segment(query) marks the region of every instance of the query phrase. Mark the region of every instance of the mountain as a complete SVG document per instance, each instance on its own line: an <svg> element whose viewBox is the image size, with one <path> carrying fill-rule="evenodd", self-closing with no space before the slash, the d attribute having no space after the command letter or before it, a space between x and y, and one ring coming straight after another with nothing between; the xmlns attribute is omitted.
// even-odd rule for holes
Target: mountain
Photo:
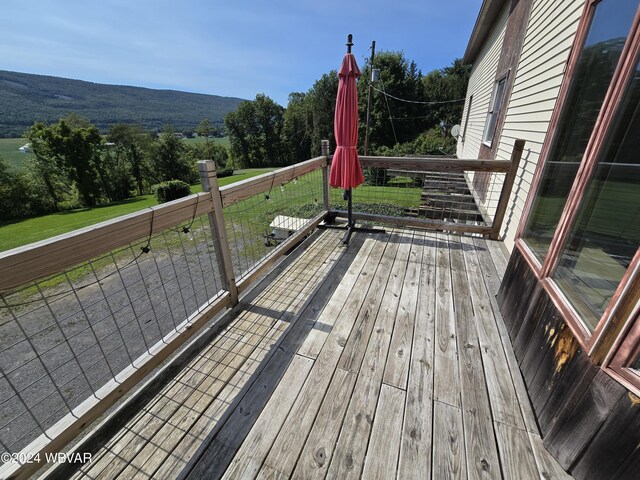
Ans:
<svg viewBox="0 0 640 480"><path fill-rule="evenodd" d="M203 118L208 118L212 124L221 124L225 115L235 109L243 99L169 90L159 90L137 87L109 85L49 76L20 73L0 70L0 137L18 137L36 121L52 123L72 111L87 118L103 132L111 125L117 123L138 123L149 129L162 129L165 124L172 124L178 131L193 130Z"/></svg>

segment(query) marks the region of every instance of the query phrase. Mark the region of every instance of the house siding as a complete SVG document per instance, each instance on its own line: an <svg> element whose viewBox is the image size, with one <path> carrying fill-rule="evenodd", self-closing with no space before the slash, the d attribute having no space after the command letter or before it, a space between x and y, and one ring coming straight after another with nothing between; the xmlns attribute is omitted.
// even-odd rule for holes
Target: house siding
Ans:
<svg viewBox="0 0 640 480"><path fill-rule="evenodd" d="M511 95L495 158L509 160L515 140L519 138L526 140L525 148L500 234L508 250L513 251L516 231L522 216L525 202L531 187L533 176L547 132L560 89L569 55L577 30L581 14L584 7L584 0L557 2L553 0L534 0ZM493 204L497 202L498 192L494 192L486 199Z"/></svg>
<svg viewBox="0 0 640 480"><path fill-rule="evenodd" d="M495 152L495 159L509 160L516 138L524 139L526 144L500 233L508 250L513 251L516 231L522 216L525 202L531 186L533 176L549 126L564 74L565 68L584 5L584 0L570 0L559 2L552 0L533 0L520 56L515 73L515 80L506 105L507 111L501 131L497 132L494 142L499 142ZM493 74L482 81L478 78L473 84L470 79L467 96L474 95L467 134L472 131L474 135L463 143L458 142L458 157L463 158L478 158L485 123L496 72L494 66ZM500 191L492 188L479 206L482 211L491 214L495 209ZM494 28L504 31L507 20L507 7ZM472 74L472 80L476 70L482 72L486 59L479 55ZM481 85L488 92L485 102L476 101L476 91L480 91ZM489 38L485 44L486 50L493 51L496 47L494 38ZM501 179L491 178L490 184ZM478 201L482 196L476 195Z"/></svg>
<svg viewBox="0 0 640 480"><path fill-rule="evenodd" d="M457 146L457 158L479 158L479 154L488 110L490 105L501 50L508 18L509 9L505 7L496 20L495 24L472 67L462 119L467 119L467 110L469 106L469 97L474 96L468 118L468 123L464 139L460 139ZM461 126L461 131L465 131L464 122Z"/></svg>

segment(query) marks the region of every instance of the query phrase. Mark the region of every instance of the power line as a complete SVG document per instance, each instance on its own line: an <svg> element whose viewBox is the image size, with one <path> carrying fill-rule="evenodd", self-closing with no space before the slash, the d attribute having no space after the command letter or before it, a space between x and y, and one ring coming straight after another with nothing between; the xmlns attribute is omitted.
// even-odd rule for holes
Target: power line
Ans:
<svg viewBox="0 0 640 480"><path fill-rule="evenodd" d="M386 94L386 92L384 92L384 84L381 83L383 88L383 91L382 91L385 96L385 100L389 116L389 120L391 124L392 129L396 145L397 143L398 145L398 141L393 120L390 109Z"/></svg>
<svg viewBox="0 0 640 480"><path fill-rule="evenodd" d="M441 101L420 101L403 99L392 95L387 93L383 90L379 89L375 87L371 87L375 90L381 93L387 97L391 98L395 100L400 101L407 103L430 105L446 104L464 101L467 99L463 98L453 100Z"/></svg>

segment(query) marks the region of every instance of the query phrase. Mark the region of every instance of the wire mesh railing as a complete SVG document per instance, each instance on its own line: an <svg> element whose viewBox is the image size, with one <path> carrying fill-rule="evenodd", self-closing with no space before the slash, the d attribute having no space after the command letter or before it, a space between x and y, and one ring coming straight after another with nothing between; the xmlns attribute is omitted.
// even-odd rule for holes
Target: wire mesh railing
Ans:
<svg viewBox="0 0 640 480"><path fill-rule="evenodd" d="M305 228L323 209L322 174L319 169L287 182L276 183L267 190L224 207L224 214L235 273L240 279L257 266L288 238L293 233Z"/></svg>
<svg viewBox="0 0 640 480"><path fill-rule="evenodd" d="M511 166L510 162L499 161L466 160L438 157L400 157L396 158L380 157L361 157L365 182L352 191L354 217L376 222L401 224L459 232L487 234L492 232L500 198L504 189L506 174ZM343 216L348 206L340 191L333 191L331 195L331 210Z"/></svg>
<svg viewBox="0 0 640 480"><path fill-rule="evenodd" d="M246 277L245 286L296 241L301 239L323 218L323 169L327 166L326 156L219 189L212 161L204 161L200 167L205 192L0 255L0 454L20 454L24 464L0 466L0 477L13 475L17 469L32 472L28 460L44 449L59 449L149 373L225 306L237 303L236 277Z"/></svg>
<svg viewBox="0 0 640 480"><path fill-rule="evenodd" d="M0 294L0 448L4 452L18 452L111 381L116 380L121 373L171 333L177 331L191 315L209 304L222 294L222 283L211 232L205 215L197 215L187 222L163 230L54 274Z"/></svg>
<svg viewBox="0 0 640 480"><path fill-rule="evenodd" d="M326 158L320 157L306 162L282 169L262 176L254 182L250 181L240 189L234 185L221 189L225 223L234 272L240 281L250 275L266 261L289 246L288 239L298 232L307 232L321 221L324 214L324 188L322 167L326 168Z"/></svg>

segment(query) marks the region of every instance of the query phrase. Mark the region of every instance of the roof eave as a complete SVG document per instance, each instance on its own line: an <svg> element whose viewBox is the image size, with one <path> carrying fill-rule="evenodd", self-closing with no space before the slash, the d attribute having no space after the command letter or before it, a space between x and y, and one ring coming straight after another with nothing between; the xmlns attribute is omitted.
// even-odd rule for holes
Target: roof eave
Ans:
<svg viewBox="0 0 640 480"><path fill-rule="evenodd" d="M507 2L507 0L484 0L482 5L463 58L463 64L473 64L483 44L492 28L495 21Z"/></svg>

